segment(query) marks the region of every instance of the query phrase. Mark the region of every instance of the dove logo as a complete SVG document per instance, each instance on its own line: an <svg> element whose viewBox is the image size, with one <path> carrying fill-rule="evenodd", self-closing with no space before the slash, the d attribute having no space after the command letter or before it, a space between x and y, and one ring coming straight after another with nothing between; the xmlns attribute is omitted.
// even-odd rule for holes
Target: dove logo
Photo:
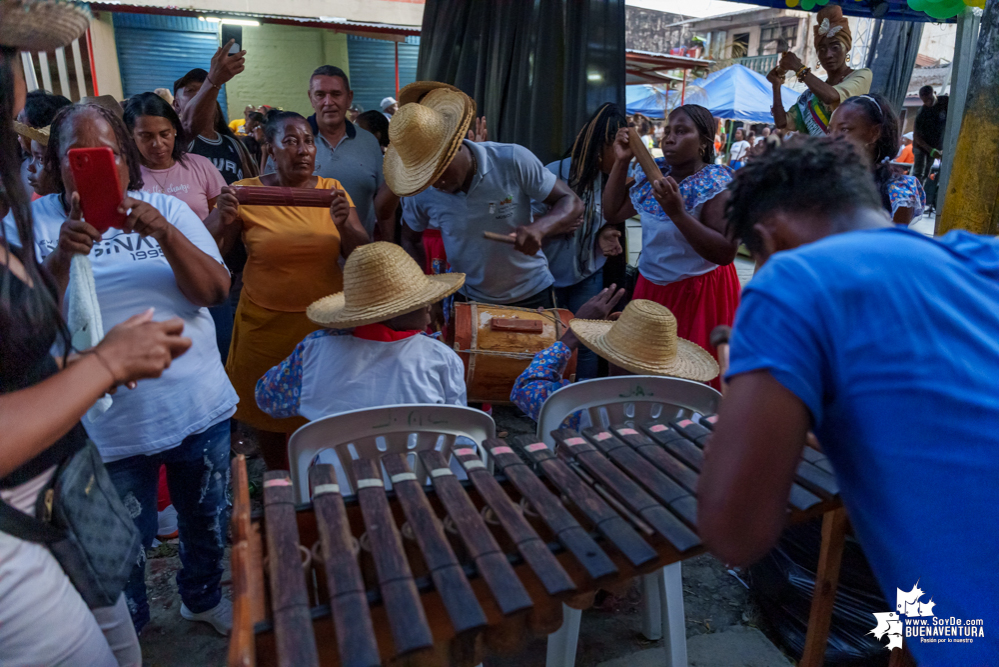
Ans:
<svg viewBox="0 0 999 667"><path fill-rule="evenodd" d="M909 592L897 588L896 610L892 612L873 613L877 621L877 626L870 632L880 643L887 635L888 643L885 647L889 650L902 647L903 637L911 639L916 638L922 643L972 643L975 637L984 637L981 619L938 618L934 612L935 603L931 598L927 603L922 600L925 593L919 586L918 581Z"/></svg>
<svg viewBox="0 0 999 667"><path fill-rule="evenodd" d="M918 581L909 592L905 592L897 588L897 601L896 612L912 617L934 616L932 610L935 605L932 599L927 603L920 602L919 599L925 593L918 586Z"/></svg>

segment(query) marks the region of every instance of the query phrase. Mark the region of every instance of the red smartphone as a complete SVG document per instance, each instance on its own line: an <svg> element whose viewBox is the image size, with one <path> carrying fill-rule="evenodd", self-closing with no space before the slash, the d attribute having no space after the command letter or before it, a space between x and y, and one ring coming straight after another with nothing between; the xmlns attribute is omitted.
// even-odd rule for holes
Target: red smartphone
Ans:
<svg viewBox="0 0 999 667"><path fill-rule="evenodd" d="M118 209L124 197L118 178L118 173L113 151L105 146L95 148L77 148L68 150L68 156L85 221L103 234L110 227L120 228L126 219L126 214L119 213Z"/></svg>

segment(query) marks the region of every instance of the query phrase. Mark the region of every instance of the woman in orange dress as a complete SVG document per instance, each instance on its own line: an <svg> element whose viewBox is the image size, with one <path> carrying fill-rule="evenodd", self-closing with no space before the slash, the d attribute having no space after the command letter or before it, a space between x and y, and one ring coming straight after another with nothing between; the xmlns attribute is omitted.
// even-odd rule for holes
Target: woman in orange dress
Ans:
<svg viewBox="0 0 999 667"><path fill-rule="evenodd" d="M316 150L313 133L305 118L291 111L271 114L264 132L277 172L240 181L233 185L332 189L337 191L330 209L282 206L240 206L231 191L224 189L218 200L216 209L206 222L224 252L240 235L249 253L243 276L244 286L235 317L234 329L226 369L240 399L234 418L254 429L268 469L287 469L286 436L306 422L302 418L273 419L258 408L254 395L256 383L268 370L286 358L306 335L319 328L306 317L305 310L315 300L343 290L339 259L369 241L350 198L337 180L314 176Z"/></svg>

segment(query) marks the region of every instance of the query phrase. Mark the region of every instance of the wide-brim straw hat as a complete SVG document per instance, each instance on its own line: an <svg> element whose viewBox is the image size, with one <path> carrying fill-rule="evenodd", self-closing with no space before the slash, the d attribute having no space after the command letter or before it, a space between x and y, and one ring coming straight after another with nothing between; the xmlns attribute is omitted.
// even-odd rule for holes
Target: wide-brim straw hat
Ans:
<svg viewBox="0 0 999 667"><path fill-rule="evenodd" d="M47 146L50 134L49 127L39 128L35 128L15 120L13 120L13 125L15 132L19 135L31 141L35 141L43 146Z"/></svg>
<svg viewBox="0 0 999 667"><path fill-rule="evenodd" d="M328 328L345 329L381 322L435 303L454 293L464 284L466 274L454 273L426 276L420 267L400 246L385 242L376 242L362 246L351 253L344 266L344 291L317 300L308 307L306 314L312 322Z"/></svg>
<svg viewBox="0 0 999 667"><path fill-rule="evenodd" d="M459 88L446 83L434 81L417 81L403 87L399 92L397 101L400 106L410 103L417 103L421 101L424 96L432 90L439 89L446 89L455 92L461 92Z"/></svg>
<svg viewBox="0 0 999 667"><path fill-rule="evenodd" d="M719 375L719 366L711 353L693 342L678 337L676 319L667 308L650 300L634 300L627 305L617 322L573 319L569 327L584 345L610 362L635 374L671 376L707 383Z"/></svg>
<svg viewBox="0 0 999 667"><path fill-rule="evenodd" d="M64 0L0 0L0 45L14 48L24 51L49 51L68 45L85 33L91 20L91 14L86 4Z"/></svg>
<svg viewBox="0 0 999 667"><path fill-rule="evenodd" d="M459 150L475 113L475 102L461 91L441 87L429 91L420 102L402 105L392 118L389 128L390 143L384 158L383 171L387 184L396 195L401 197L417 195L438 180Z"/></svg>

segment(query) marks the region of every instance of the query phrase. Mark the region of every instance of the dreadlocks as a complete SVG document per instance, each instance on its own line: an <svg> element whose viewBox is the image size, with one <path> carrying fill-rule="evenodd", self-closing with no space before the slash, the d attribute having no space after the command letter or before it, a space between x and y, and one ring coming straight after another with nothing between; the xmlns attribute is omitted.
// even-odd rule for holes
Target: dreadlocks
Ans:
<svg viewBox="0 0 999 667"><path fill-rule="evenodd" d="M601 158L605 147L613 143L618 130L623 127L627 127L627 119L618 106L612 103L606 103L596 110L579 132L567 156L571 158L571 166L568 179L568 185L581 199L587 190L592 189L595 180L601 172Z"/></svg>

